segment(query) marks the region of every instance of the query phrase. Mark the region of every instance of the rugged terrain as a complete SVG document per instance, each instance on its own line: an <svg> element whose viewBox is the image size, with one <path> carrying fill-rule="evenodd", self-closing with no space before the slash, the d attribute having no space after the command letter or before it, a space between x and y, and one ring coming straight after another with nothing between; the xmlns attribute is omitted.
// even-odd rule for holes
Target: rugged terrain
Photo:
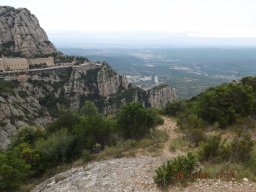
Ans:
<svg viewBox="0 0 256 192"><path fill-rule="evenodd" d="M14 80L10 81L0 81L0 148L6 148L10 142L10 138L14 135L19 127L26 125L30 125L43 126L56 117L58 111L64 108L69 110L78 111L83 104L87 100L93 101L100 111L104 114L109 114L114 112L121 106L126 103L135 101L141 103L146 107L154 107L159 108L176 99L175 89L165 85L157 87L151 90L147 91L128 84L126 77L118 74L107 64L88 63L82 66L62 67L57 69L36 71L32 72L25 72L27 80L18 81ZM7 57L18 57L16 56L29 57L44 56L58 53L53 44L49 41L46 33L40 26L36 17L25 8L16 9L12 7L4 6L0 6L0 53ZM16 78L10 76L7 74L8 80ZM15 77L21 74L14 74Z"/></svg>
<svg viewBox="0 0 256 192"><path fill-rule="evenodd" d="M146 91L129 84L126 77L118 74L107 64L86 63L88 64L81 66L75 66L67 68L61 68L57 70L42 71L27 73L28 81L5 81L1 80L0 89L0 147L5 149L10 142L10 137L15 134L17 129L24 125L30 125L43 126L55 118L58 110L65 109L69 109L77 112L83 105L86 100L92 101L104 115L113 113L124 104L135 101L141 103L146 107L155 107L159 108L176 99L175 90L167 85L154 88L153 90Z"/></svg>
<svg viewBox="0 0 256 192"><path fill-rule="evenodd" d="M181 133L178 133L176 123L172 119L166 118L164 124L157 128L162 131L166 131L169 137L164 146L161 153L158 157L153 157L150 155L140 154L133 158L124 158L100 161L90 163L81 167L75 167L65 172L56 175L35 187L32 191L35 192L80 192L85 191L92 192L103 191L110 192L114 191L119 192L121 191L126 192L136 191L141 192L159 192L162 190L154 184L153 177L155 174L154 170L168 159L178 155L182 155L182 151L170 152L167 148L172 140L180 136ZM251 192L256 191L256 184L245 179L241 182L239 182L234 179L230 181L225 181L218 178L211 179L199 179L195 182L189 184L185 187L180 185L170 187L167 191L178 192L182 191L187 192L203 192L207 191L212 192Z"/></svg>
<svg viewBox="0 0 256 192"><path fill-rule="evenodd" d="M31 14L29 10L25 8L16 9L12 7L4 6L0 6L0 46L1 54L4 54L6 56L15 56L32 57L38 55L38 56L47 55L54 53L57 53L57 51L53 44L50 42L45 31L41 28L38 20L35 15Z"/></svg>

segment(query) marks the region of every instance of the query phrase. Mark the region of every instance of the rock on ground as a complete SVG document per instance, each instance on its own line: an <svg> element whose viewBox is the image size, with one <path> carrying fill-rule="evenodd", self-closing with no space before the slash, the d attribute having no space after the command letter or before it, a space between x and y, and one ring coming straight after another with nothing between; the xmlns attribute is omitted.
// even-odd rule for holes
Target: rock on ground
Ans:
<svg viewBox="0 0 256 192"><path fill-rule="evenodd" d="M35 187L31 192L105 192L158 192L162 191L153 183L153 177L155 174L154 170L166 159L143 156L144 157L114 159L91 163L84 167L74 168L62 173L58 174ZM170 187L167 191L174 192L251 192L256 192L256 184L251 182L224 181L213 179L203 180L198 180L194 183L190 183L187 187L177 186Z"/></svg>
<svg viewBox="0 0 256 192"><path fill-rule="evenodd" d="M36 187L33 192L96 192L98 191L111 192L141 191L146 192L148 191L153 192L159 191L155 185L153 181L154 169L159 166L161 161L160 158L145 157L115 159L92 163L84 167L74 168L63 173L61 173L47 180Z"/></svg>

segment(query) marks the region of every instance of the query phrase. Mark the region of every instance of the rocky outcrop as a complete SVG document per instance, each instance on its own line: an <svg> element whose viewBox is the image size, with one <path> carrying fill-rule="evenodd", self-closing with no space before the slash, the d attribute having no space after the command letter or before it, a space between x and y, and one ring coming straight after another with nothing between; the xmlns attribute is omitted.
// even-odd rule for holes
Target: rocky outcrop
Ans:
<svg viewBox="0 0 256 192"><path fill-rule="evenodd" d="M128 88L128 81L126 77L125 76L121 76L111 69L109 65L104 65L104 67L98 72L97 77L97 81L98 85L99 93L101 96L108 96L117 93L120 88L120 87L126 89Z"/></svg>
<svg viewBox="0 0 256 192"><path fill-rule="evenodd" d="M147 192L156 192L161 191L155 185L153 179L154 174L154 170L158 167L163 160L160 158L155 158L144 156L145 157L115 159L92 163L84 167L74 168L65 172L59 174L49 179L37 186L31 192L55 192L59 191L68 192L82 192L86 191L91 192L101 191L108 192L134 191Z"/></svg>
<svg viewBox="0 0 256 192"><path fill-rule="evenodd" d="M151 107L156 108L163 108L168 102L172 102L176 100L176 93L175 88L172 88L168 85L160 85L148 91L149 93L149 102Z"/></svg>
<svg viewBox="0 0 256 192"><path fill-rule="evenodd" d="M0 148L6 148L10 142L10 138L14 135L19 127L25 126L29 124L33 124L37 126L41 127L45 125L51 121L51 118L47 111L44 110L37 99L35 99L33 95L24 95L23 88L19 87L9 95L6 98L6 95L1 93L0 100L0 120L1 124L0 125Z"/></svg>
<svg viewBox="0 0 256 192"><path fill-rule="evenodd" d="M77 111L83 106L84 102L88 100L92 101L103 114L108 114L116 112L122 105L131 102L140 102L146 107L154 107L158 108L162 107L168 102L175 100L175 91L168 86L159 87L148 91L143 90L128 83L126 77L118 74L107 64L102 64L88 63L81 66L75 66L67 68L54 69L49 71L27 72L28 81L24 82L12 81L6 81L0 80L0 148L5 148L10 142L10 138L16 133L17 129L23 125L31 125L42 126L50 122L56 115L59 109L63 108L67 108L71 110Z"/></svg>
<svg viewBox="0 0 256 192"><path fill-rule="evenodd" d="M71 73L70 79L69 80L65 87L67 91L66 95L71 99L71 107L74 109L78 109L84 101L83 100L87 99L91 100L92 98L96 104L97 103L97 99L111 97L116 94L128 89L128 83L127 78L117 73L107 64L100 65L94 63L90 63L86 65L81 67L74 67ZM104 108L104 106L101 107ZM82 97L82 101L81 100Z"/></svg>
<svg viewBox="0 0 256 192"><path fill-rule="evenodd" d="M80 66L75 66L46 71L30 72L26 72L28 82L19 82L15 81L7 82L0 79L0 148L5 148L10 143L10 139L16 132L18 128L24 125L31 125L42 126L50 122L56 115L60 108L66 108L76 111L88 100L93 101L94 103L103 114L113 113L124 104L135 101L141 103L146 107L154 107L158 108L162 107L169 101L173 101L175 96L174 91L169 87L164 86L148 92L144 90L128 84L127 77L117 74L107 63L99 64L89 62ZM16 9L12 7L4 6L0 6L0 52L6 56L21 56L30 57L47 55L58 53L53 44L49 41L45 31L41 28L37 19L30 11L24 8Z"/></svg>
<svg viewBox="0 0 256 192"><path fill-rule="evenodd" d="M57 51L52 43L48 39L47 35L44 30L40 27L39 22L35 15L31 14L29 10L25 8L16 9L12 7L4 6L0 6L0 47L1 53L7 56L19 56L32 57L37 55L39 56L46 55L54 53L57 53Z"/></svg>

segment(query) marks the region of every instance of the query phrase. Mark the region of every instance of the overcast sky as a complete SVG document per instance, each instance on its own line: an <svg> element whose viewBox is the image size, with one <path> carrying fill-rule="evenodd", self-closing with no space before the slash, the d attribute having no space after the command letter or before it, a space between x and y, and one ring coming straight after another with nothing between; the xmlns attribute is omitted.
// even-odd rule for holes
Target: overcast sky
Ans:
<svg viewBox="0 0 256 192"><path fill-rule="evenodd" d="M22 7L28 8L32 13L36 15L39 20L42 27L49 33L82 32L124 32L137 31L160 32L184 32L193 36L206 37L256 37L256 0L0 0L0 5L6 5L13 6L17 8Z"/></svg>

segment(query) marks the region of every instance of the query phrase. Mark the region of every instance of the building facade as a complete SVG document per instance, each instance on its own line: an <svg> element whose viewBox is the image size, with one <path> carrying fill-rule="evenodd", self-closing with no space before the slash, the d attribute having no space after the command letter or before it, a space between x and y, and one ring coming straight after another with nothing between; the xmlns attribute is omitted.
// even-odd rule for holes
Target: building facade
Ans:
<svg viewBox="0 0 256 192"><path fill-rule="evenodd" d="M53 57L50 57L46 58L40 58L28 59L28 63L29 65L33 65L46 64L48 66L53 66L54 64L54 59Z"/></svg>
<svg viewBox="0 0 256 192"><path fill-rule="evenodd" d="M0 72L3 71L4 71L4 67L2 58L0 58Z"/></svg>
<svg viewBox="0 0 256 192"><path fill-rule="evenodd" d="M27 59L23 58L10 58L2 57L0 60L0 70L2 71L6 71L21 70L25 70L29 69L29 65L28 64Z"/></svg>
<svg viewBox="0 0 256 192"><path fill-rule="evenodd" d="M23 70L28 70L30 65L33 65L46 64L46 66L53 66L54 64L54 59L53 57L43 58L28 59L24 58L7 58L2 56L2 58L0 58L0 71L6 71Z"/></svg>

